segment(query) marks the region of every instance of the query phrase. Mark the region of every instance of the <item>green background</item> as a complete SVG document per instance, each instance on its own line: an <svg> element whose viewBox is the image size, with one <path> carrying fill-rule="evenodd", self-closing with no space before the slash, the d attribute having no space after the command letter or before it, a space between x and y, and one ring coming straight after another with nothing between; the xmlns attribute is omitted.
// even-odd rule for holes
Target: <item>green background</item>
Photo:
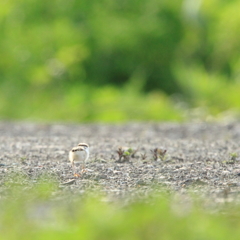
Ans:
<svg viewBox="0 0 240 240"><path fill-rule="evenodd" d="M171 120L182 121L194 118L205 120L210 119L234 118L239 117L240 103L239 99L240 85L240 33L240 16L238 12L240 5L240 1L194 0L174 1L160 0L118 0L114 1L106 0L72 0L68 1L58 0L47 1L19 0L2 0L0 4L0 111L0 119L22 119L44 121L74 121L78 122L99 121L114 122L140 120Z"/></svg>

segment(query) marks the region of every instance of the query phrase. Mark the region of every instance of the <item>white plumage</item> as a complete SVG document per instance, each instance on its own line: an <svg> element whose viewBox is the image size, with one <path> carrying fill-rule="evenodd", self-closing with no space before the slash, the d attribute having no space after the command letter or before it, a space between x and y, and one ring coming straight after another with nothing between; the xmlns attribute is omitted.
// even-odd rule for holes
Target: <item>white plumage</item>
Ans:
<svg viewBox="0 0 240 240"><path fill-rule="evenodd" d="M75 171L75 163L82 165L82 170L84 170L86 161L88 160L89 156L89 148L88 144L84 143L79 143L78 146L72 148L70 152L69 150L69 160L72 164L73 169L74 173L74 175L76 174Z"/></svg>

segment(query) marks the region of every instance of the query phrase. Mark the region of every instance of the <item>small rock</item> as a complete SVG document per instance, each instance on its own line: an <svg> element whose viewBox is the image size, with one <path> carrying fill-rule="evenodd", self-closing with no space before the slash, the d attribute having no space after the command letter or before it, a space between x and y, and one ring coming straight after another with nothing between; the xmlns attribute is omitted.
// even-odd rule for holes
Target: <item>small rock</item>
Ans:
<svg viewBox="0 0 240 240"><path fill-rule="evenodd" d="M76 179L70 179L70 180L63 183L60 185L70 185L74 183L75 183Z"/></svg>

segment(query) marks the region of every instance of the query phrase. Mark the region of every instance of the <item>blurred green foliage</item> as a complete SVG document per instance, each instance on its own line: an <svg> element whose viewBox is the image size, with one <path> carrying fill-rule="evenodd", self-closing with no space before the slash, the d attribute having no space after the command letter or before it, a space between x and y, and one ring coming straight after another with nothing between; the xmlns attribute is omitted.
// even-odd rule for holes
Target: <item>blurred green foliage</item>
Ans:
<svg viewBox="0 0 240 240"><path fill-rule="evenodd" d="M1 33L0 44L0 119L21 119L26 118L35 119L81 121L116 121L141 119L142 120L184 120L184 109L178 108L180 99L190 107L205 107L210 115L231 109L240 112L240 104L236 97L240 87L239 33L240 19L238 12L240 4L237 0L228 1L186 0L173 1L161 0L98 1L76 0L65 1L61 0L46 1L14 0L3 0L0 4L0 29Z"/></svg>
<svg viewBox="0 0 240 240"><path fill-rule="evenodd" d="M185 198L162 193L160 197L150 197L143 200L136 199L127 205L120 202L115 202L107 203L103 195L95 193L78 196L74 195L71 191L64 191L70 195L64 195L56 184L49 179L38 180L34 185L30 186L25 178L24 184L18 184L19 180L15 178L11 183L5 182L0 201L0 216L1 240L30 239L48 240L53 239L73 239L94 240L103 239L107 240L118 239L162 239L177 240L210 239L214 240L239 239L240 235L239 225L240 223L239 209L239 204L226 202L229 204L216 207L215 203L213 208L212 201L207 204L207 200L189 197Z"/></svg>

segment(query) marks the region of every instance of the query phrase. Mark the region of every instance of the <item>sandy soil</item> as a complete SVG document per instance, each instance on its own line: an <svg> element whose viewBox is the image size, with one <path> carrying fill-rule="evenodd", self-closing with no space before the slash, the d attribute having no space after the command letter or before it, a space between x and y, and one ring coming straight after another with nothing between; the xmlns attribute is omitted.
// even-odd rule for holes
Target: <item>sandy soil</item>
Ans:
<svg viewBox="0 0 240 240"><path fill-rule="evenodd" d="M123 199L127 200L137 197L142 198L151 194L157 194L164 190L175 193L183 194L189 191L193 191L217 202L234 200L238 199L240 187L240 124L236 122L227 124L211 123L187 123L183 124L169 123L132 123L121 125L95 124L76 125L70 124L51 124L17 123L0 122L0 192L1 196L7 195L8 183L22 184L26 187L32 187L41 178L51 179L60 186L56 196L63 197L69 193L73 195L79 195L98 189L107 200ZM78 178L74 178L68 158L68 151L80 142L87 142L90 146L90 158L86 167L91 170L83 174ZM122 158L119 163L118 148L137 150L131 157L127 156ZM159 153L156 160L153 151L157 148ZM166 149L166 154L160 155Z"/></svg>

